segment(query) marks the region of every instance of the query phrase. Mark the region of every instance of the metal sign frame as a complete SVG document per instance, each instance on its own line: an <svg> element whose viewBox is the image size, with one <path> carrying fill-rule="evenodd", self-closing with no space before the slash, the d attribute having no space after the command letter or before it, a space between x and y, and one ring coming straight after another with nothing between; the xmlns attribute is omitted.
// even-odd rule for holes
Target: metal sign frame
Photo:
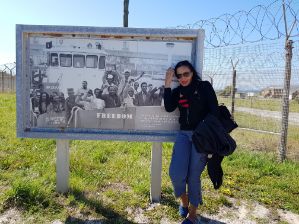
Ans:
<svg viewBox="0 0 299 224"><path fill-rule="evenodd" d="M36 34L40 35L56 37L65 35L72 36L84 36L104 38L110 38L116 40L132 39L153 40L165 41L182 40L192 43L191 61L201 77L203 65L203 54L204 34L204 30L186 29L165 29L113 27L89 27L67 26L51 26L29 25L16 25L16 55L17 59L16 63L17 79L17 136L24 138L42 138L65 139L100 140L146 141L157 142L173 141L177 132L176 130L166 131L155 131L125 130L98 129L84 128L65 128L31 127L28 123L30 103L30 91L29 80L31 76L28 71L28 67L30 63L29 52L29 37Z"/></svg>

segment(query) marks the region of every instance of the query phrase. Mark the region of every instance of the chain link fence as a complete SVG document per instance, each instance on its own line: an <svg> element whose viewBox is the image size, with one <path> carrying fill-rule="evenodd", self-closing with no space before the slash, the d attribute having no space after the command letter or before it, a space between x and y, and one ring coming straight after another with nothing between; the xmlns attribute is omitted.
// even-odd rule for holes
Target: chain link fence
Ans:
<svg viewBox="0 0 299 224"><path fill-rule="evenodd" d="M15 92L16 90L16 64L14 63L8 63L6 64L0 65L0 90L2 93L7 92Z"/></svg>

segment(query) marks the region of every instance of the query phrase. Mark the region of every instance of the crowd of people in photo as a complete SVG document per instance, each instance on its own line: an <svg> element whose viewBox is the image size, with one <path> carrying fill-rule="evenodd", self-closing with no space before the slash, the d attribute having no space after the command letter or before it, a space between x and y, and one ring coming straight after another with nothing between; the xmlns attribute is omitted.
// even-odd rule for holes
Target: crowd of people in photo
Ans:
<svg viewBox="0 0 299 224"><path fill-rule="evenodd" d="M33 112L37 117L42 114L47 113L47 114L64 112L67 123L69 123L73 116L74 111L78 109L87 110L91 110L107 108L127 107L144 106L163 106L164 84L159 87L155 87L150 83L143 81L138 81L144 74L144 72L137 77L131 77L131 73L129 71L125 71L121 77L117 72L110 71L106 71L102 81L102 86L93 90L88 87L88 82L84 80L82 82L82 86L75 92L74 88L67 88L67 97L65 97L63 93L58 91L51 91L51 94L41 90L34 90L31 95L31 107Z"/></svg>
<svg viewBox="0 0 299 224"><path fill-rule="evenodd" d="M33 126L38 126L38 122L39 118L44 118L43 114L52 115L60 118L60 121L65 119L66 104L66 100L64 94L61 92L57 91L53 91L50 93L43 91L42 92L42 88L40 89L32 89L31 91L30 98L31 120Z"/></svg>
<svg viewBox="0 0 299 224"><path fill-rule="evenodd" d="M93 90L89 89L87 81L82 81L82 87L78 91L75 98L75 104L81 107L86 110L96 109L111 108L126 106L132 107L133 106L163 106L163 96L164 86L162 85L158 88L146 82L141 82L141 84L134 79L130 79L130 74L127 70L121 80L116 74L110 73L106 73L101 88L96 88ZM72 89L68 89L68 94L70 97L69 91L72 91ZM142 74L136 79L138 79L144 74Z"/></svg>
<svg viewBox="0 0 299 224"><path fill-rule="evenodd" d="M65 111L65 98L63 93L58 91L54 91L50 94L46 92L38 90L33 90L30 96L31 109L34 113L38 115L46 113L58 113L64 111Z"/></svg>

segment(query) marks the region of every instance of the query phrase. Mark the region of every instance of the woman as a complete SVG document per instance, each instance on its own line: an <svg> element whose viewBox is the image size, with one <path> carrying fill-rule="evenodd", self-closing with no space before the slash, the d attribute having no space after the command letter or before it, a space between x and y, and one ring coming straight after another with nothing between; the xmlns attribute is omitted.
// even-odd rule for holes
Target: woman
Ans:
<svg viewBox="0 0 299 224"><path fill-rule="evenodd" d="M200 178L201 174L204 169L207 162L207 154L203 153L198 153L192 143L192 132L196 127L205 117L209 113L218 116L218 102L214 91L210 83L206 81L201 81L191 63L187 61L180 61L175 67L175 69L169 68L166 73L164 97L164 105L167 112L173 112L178 106L180 113L179 121L180 125L180 130L176 136L176 140L174 144L172 157L170 166L169 173L174 189L175 196L180 198L179 214L186 219L182 223L184 224L191 224L196 222L196 211L199 204L202 204L201 183ZM179 86L171 91L171 85L173 77L175 75L179 82ZM186 185L188 190L186 192Z"/></svg>

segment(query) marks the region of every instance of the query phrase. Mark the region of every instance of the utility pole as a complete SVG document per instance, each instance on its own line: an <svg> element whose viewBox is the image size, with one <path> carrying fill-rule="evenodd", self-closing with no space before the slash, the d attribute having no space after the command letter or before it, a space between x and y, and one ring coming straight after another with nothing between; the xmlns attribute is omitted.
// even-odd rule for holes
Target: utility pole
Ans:
<svg viewBox="0 0 299 224"><path fill-rule="evenodd" d="M129 7L129 0L124 0L124 8L123 23L123 27L128 27L128 21Z"/></svg>

